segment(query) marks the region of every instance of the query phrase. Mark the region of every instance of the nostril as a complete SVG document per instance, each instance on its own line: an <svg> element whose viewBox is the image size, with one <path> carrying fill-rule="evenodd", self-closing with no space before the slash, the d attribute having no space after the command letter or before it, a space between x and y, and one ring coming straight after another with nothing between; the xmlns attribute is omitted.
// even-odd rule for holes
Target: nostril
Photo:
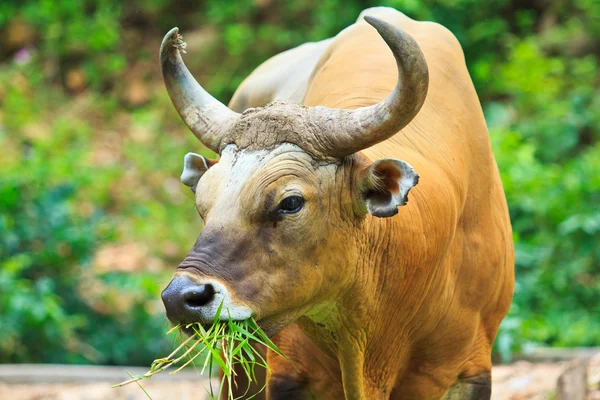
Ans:
<svg viewBox="0 0 600 400"><path fill-rule="evenodd" d="M191 287L186 289L184 295L183 293L183 298L186 306L192 308L202 307L211 302L214 297L215 293L214 287L210 284L204 284Z"/></svg>

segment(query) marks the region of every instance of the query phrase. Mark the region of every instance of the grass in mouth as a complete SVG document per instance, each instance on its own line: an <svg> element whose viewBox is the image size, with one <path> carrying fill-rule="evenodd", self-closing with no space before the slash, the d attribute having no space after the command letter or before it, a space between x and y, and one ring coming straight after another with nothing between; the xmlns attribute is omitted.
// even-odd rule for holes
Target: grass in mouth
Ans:
<svg viewBox="0 0 600 400"><path fill-rule="evenodd" d="M251 383L256 382L255 367L261 367L267 370L267 382L271 372L264 357L252 346L252 342L264 345L281 356L286 357L251 318L243 321L232 321L230 315L228 320L224 321L217 318L221 313L222 304L218 311L211 327L206 329L199 323L194 323L176 326L170 330L168 334L179 331L185 328L193 330L193 334L182 342L171 354L166 357L154 360L148 372L138 376L131 376L131 379L113 386L118 387L133 383L138 384L147 396L151 399L150 395L141 387L139 381L150 378L154 375L162 372L171 367L178 367L170 374L175 374L190 364L195 365L194 360L204 354L201 373L208 369L210 378L214 362L223 372L223 376L217 395L213 389L211 380L210 387L206 389L212 399L220 399L226 381L228 385L228 399L234 400L233 391L235 374L234 365L240 365L249 382L243 397L247 394ZM249 399L264 390L266 386L266 381L264 386L255 394L247 398Z"/></svg>

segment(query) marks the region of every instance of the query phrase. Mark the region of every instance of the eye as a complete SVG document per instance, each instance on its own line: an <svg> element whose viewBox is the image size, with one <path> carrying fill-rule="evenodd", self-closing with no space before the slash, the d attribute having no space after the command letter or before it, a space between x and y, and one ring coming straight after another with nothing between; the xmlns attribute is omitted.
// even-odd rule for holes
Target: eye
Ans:
<svg viewBox="0 0 600 400"><path fill-rule="evenodd" d="M284 199L280 202L278 210L282 213L287 214L292 214L296 213L300 211L304 203L304 199L299 196L291 196Z"/></svg>

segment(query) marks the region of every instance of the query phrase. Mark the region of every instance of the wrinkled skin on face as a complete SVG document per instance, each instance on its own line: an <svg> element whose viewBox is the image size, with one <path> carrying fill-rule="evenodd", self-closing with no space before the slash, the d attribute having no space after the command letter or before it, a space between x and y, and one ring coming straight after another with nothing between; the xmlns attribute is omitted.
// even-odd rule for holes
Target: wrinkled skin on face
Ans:
<svg viewBox="0 0 600 400"><path fill-rule="evenodd" d="M272 150L243 151L233 145L227 146L217 164L207 170L196 186L196 205L205 225L195 245L178 269L177 274L190 273L196 281L217 280L226 287L233 297L230 309L246 305L267 333L272 335L311 309L335 297L352 277L352 255L356 250L347 239L351 235L354 217L349 170L348 165L318 162L297 146L290 144L283 144ZM302 207L297 213L285 214L280 209L281 201L291 196L298 196L305 200Z"/></svg>

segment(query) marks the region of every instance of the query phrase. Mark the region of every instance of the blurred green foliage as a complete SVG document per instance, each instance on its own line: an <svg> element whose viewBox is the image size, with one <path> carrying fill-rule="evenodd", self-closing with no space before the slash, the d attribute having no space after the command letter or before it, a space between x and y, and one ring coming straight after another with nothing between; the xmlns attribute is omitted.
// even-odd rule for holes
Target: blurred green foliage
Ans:
<svg viewBox="0 0 600 400"><path fill-rule="evenodd" d="M0 361L147 363L170 344L160 339L166 326L157 295L173 268L192 244L201 227L189 193L178 181L182 156L189 151L205 151L182 124L166 96L157 67L157 52L163 34L174 25L180 27L188 43L186 62L208 90L226 103L240 82L263 60L290 47L332 36L355 20L362 9L376 5L393 6L416 19L437 21L452 30L464 47L467 63L484 108L510 208L517 256L515 302L500 332L497 348L505 357L530 342L556 346L600 345L600 302L596 301L600 292L600 117L600 5L593 0L522 2L503 0L389 0L378 3L361 0L242 0L234 2L207 0L203 2L155 0L142 2L50 0L12 0L0 2L0 335Z"/></svg>

